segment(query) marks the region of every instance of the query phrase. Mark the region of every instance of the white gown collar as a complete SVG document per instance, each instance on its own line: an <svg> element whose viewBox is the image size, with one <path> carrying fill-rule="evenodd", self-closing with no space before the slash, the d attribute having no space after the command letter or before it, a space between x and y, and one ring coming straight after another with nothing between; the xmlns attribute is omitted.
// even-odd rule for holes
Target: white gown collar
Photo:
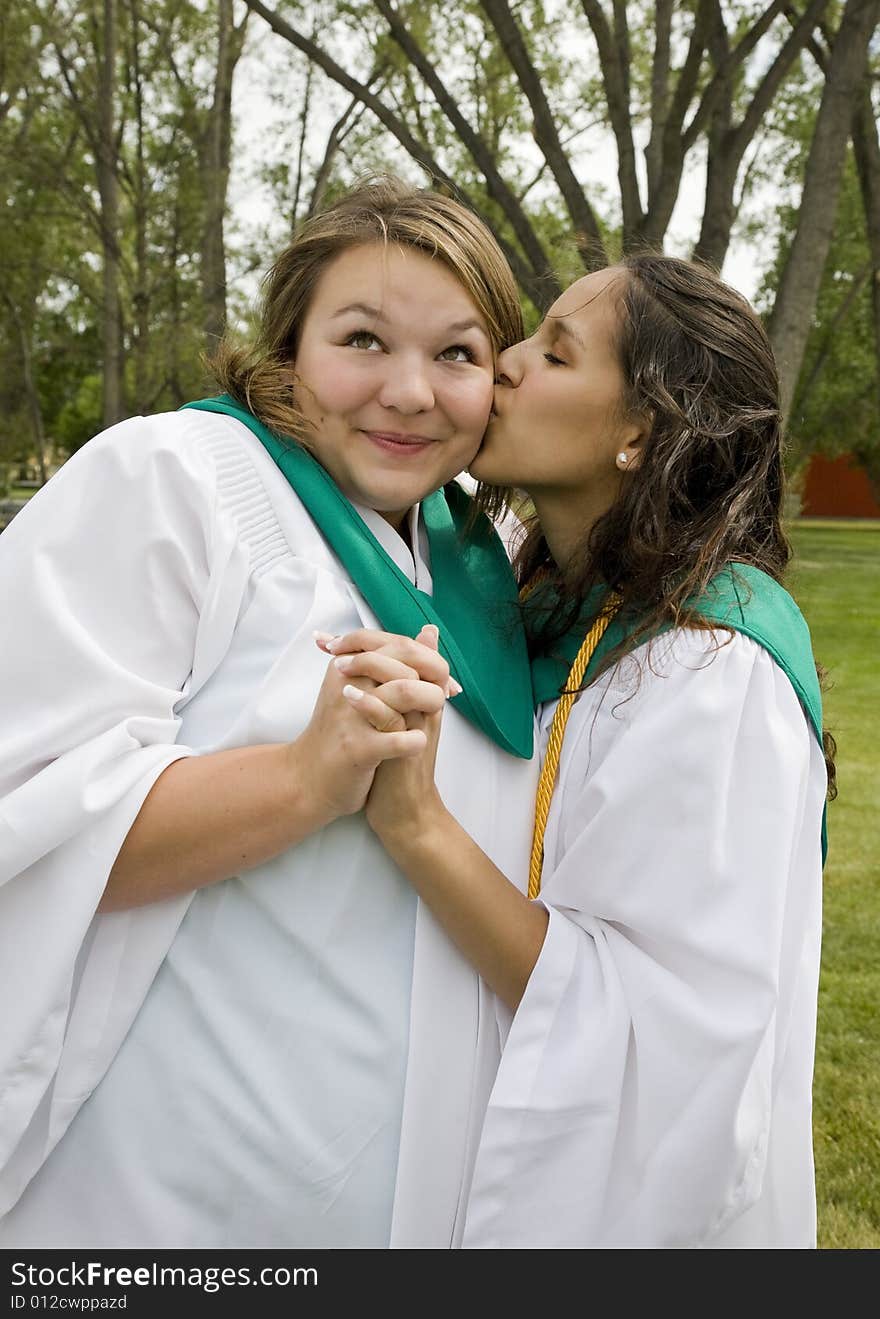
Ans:
<svg viewBox="0 0 880 1319"><path fill-rule="evenodd" d="M432 594L432 581L430 569L430 555L426 529L420 515L420 504L413 505L406 517L410 540L415 552L411 552L405 540L381 514L372 509L352 501L353 506L369 529L398 567L417 588L428 594Z"/></svg>

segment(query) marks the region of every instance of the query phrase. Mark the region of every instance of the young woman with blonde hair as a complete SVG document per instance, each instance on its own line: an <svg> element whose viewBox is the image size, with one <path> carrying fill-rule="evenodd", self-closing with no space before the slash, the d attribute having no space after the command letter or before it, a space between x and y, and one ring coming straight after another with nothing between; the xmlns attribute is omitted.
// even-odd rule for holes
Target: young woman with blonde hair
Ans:
<svg viewBox="0 0 880 1319"><path fill-rule="evenodd" d="M422 732L379 735L340 697L345 680L314 647L313 631L439 629L469 692L420 680L397 691L399 710L429 712L453 696L436 769L452 811L509 874L524 864L533 781L531 684L510 566L500 542L453 479L474 457L489 418L497 353L522 334L515 284L493 235L461 204L389 179L357 188L307 223L269 274L255 344L221 349L214 366L224 394L174 413L128 420L91 440L15 520L0 540L0 576L8 625L0 663L0 993L7 1008L0 1043L0 1244L7 1248L324 1247L449 1246L460 1232L460 1211L498 1041L482 986L370 831L361 810L378 762L423 749Z"/></svg>

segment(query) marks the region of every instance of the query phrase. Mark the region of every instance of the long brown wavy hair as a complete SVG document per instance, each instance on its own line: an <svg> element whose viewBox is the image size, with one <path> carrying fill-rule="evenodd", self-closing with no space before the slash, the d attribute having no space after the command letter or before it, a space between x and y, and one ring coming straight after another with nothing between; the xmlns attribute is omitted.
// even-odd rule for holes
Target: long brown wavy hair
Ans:
<svg viewBox="0 0 880 1319"><path fill-rule="evenodd" d="M751 564L781 583L792 552L782 526L784 471L777 368L766 331L750 304L707 266L650 252L625 257L618 265L626 276L618 282L618 353L625 384L623 412L652 418L651 431L638 464L623 479L617 500L584 537L564 571L555 564L536 517L531 517L513 564L523 593L539 580L553 583L558 603L551 609L525 608L525 622L532 652L547 652L583 616L586 602L602 596L596 587L610 587L622 598L621 613L633 623L628 639L604 658L602 672L665 624L713 629L688 601L698 597L721 569L732 563ZM825 731L823 738L831 796L835 795L834 739ZM481 488L478 501L490 512L498 512L500 492ZM585 633L595 618L587 613L582 620Z"/></svg>
<svg viewBox="0 0 880 1319"><path fill-rule="evenodd" d="M239 344L227 337L206 364L221 388L278 434L308 445L308 426L297 405L292 369L304 320L320 276L338 255L356 246L375 243L415 249L442 263L454 274L484 316L495 354L523 336L522 314L515 281L499 245L487 226L463 204L443 194L413 187L391 174L365 179L303 225L266 275L262 287L262 301L255 338L249 343Z"/></svg>

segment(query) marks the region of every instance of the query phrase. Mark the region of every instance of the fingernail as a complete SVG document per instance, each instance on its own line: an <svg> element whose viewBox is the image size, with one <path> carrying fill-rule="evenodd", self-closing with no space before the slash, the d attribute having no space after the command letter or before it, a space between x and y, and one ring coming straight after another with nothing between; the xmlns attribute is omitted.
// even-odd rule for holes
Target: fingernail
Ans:
<svg viewBox="0 0 880 1319"><path fill-rule="evenodd" d="M335 636L325 643L325 648L328 652L333 653L341 646L343 638L339 636Z"/></svg>
<svg viewBox="0 0 880 1319"><path fill-rule="evenodd" d="M337 657L332 661L335 667L343 672L350 668L354 657L345 655Z"/></svg>
<svg viewBox="0 0 880 1319"><path fill-rule="evenodd" d="M324 632L315 630L312 634L317 644L322 648L326 649L328 645L334 638L334 634Z"/></svg>
<svg viewBox="0 0 880 1319"><path fill-rule="evenodd" d="M356 702L362 700L364 693L360 688L350 684L343 687L343 695L351 701Z"/></svg>
<svg viewBox="0 0 880 1319"><path fill-rule="evenodd" d="M460 694L463 690L462 686L454 679L450 678L447 685L447 698L452 698Z"/></svg>
<svg viewBox="0 0 880 1319"><path fill-rule="evenodd" d="M427 633L431 635L435 641L439 640L439 628L435 625L431 624L427 624L422 627L419 636Z"/></svg>

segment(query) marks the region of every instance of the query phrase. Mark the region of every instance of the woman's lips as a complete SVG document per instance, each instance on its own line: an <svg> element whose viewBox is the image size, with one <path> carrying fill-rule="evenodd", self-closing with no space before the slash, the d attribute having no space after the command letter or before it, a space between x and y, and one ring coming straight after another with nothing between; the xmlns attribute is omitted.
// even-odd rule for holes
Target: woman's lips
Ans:
<svg viewBox="0 0 880 1319"><path fill-rule="evenodd" d="M436 441L422 436L372 431L363 431L366 437L385 452L403 456L414 456L422 452Z"/></svg>

